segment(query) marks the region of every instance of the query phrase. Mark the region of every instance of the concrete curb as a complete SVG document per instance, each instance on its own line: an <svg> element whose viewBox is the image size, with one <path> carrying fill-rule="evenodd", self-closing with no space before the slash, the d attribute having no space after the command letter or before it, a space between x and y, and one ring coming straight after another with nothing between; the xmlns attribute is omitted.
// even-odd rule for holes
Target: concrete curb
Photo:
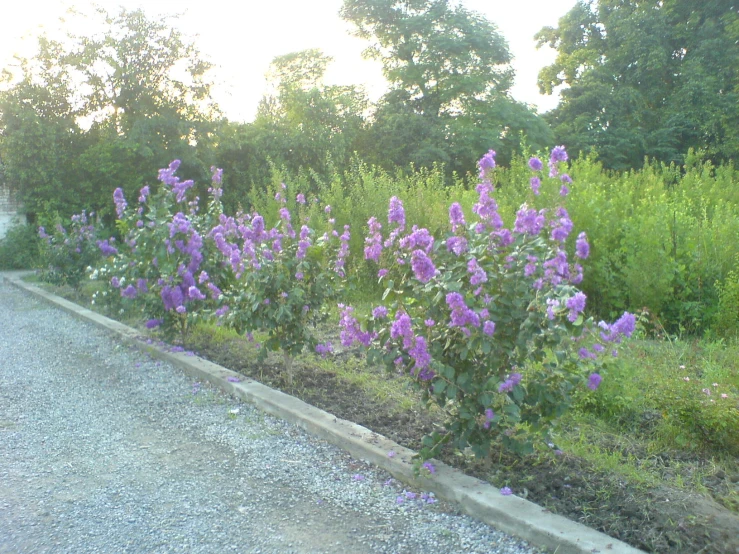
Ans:
<svg viewBox="0 0 739 554"><path fill-rule="evenodd" d="M414 452L357 424L336 417L287 394L270 388L223 367L198 357L170 351L158 346L147 343L138 331L15 278L6 276L5 281L46 301L85 321L117 334L124 342L145 351L154 357L172 363L197 380L207 381L217 387L254 405L269 414L297 425L313 435L320 437L361 459L369 461L386 470L399 480L434 493L440 498L457 503L465 513L496 528L559 554L590 554L594 553L635 554L642 551L585 526L549 512L540 506L513 495L505 496L489 484L471 477L443 463L435 461L436 473L431 479L414 477L412 462ZM389 458L387 454L391 450L397 452L395 457ZM228 377L241 379L240 383L229 381Z"/></svg>

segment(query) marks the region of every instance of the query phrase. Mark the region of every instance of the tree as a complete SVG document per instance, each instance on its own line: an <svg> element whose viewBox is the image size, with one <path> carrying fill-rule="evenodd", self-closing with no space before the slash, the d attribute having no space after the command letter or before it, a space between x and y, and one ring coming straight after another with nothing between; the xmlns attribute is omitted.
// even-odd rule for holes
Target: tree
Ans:
<svg viewBox="0 0 739 554"><path fill-rule="evenodd" d="M101 28L101 32L84 36L69 35L64 43L41 37L36 57L20 61L16 81L9 80L5 90L0 95L0 155L8 169L8 183L19 191L31 210L47 205L66 213L85 207L96 208L107 206L113 190L119 185L131 195L161 167L177 157L183 161L183 171L199 178L207 176L206 144L211 140L212 120L217 113L209 98L210 82L205 78L209 65L167 20L148 20L142 11L121 9L115 16L98 9L88 28ZM41 178L33 160L43 161L48 177ZM65 152L66 158L48 159L50 152ZM44 136L44 141L29 141L34 132Z"/></svg>
<svg viewBox="0 0 739 554"><path fill-rule="evenodd" d="M325 176L330 170L327 164L328 160L339 166L348 162L354 150L355 143L364 125L364 113L368 103L363 89L352 86L324 85L323 79L327 66L333 59L316 50L306 50L277 57L272 62L269 75L274 93L266 95L260 102L254 126L261 131L263 152L276 163L294 172L302 168L309 168Z"/></svg>
<svg viewBox="0 0 739 554"><path fill-rule="evenodd" d="M530 130L538 141L542 131L547 135L546 125L535 124L536 117L529 108L514 101L508 94L514 76L507 44L494 25L482 16L448 0L345 0L340 15L355 26L357 36L373 41L364 56L382 61L384 74L392 89L380 102L371 134L378 139L395 137L390 157L385 154L379 141L375 157L401 165L411 162L427 165L429 161L444 162L453 170L466 171L474 169L474 162L481 153L492 147L501 150L504 159L510 156L510 142L507 138ZM506 112L517 112L514 121L504 121L499 118Z"/></svg>
<svg viewBox="0 0 739 554"><path fill-rule="evenodd" d="M596 150L607 168L624 169L641 166L645 156L667 162L681 162L689 148L704 148L715 161L727 160L739 153L739 83L737 69L739 61L739 18L736 4L729 0L709 0L697 3L690 0L652 0L644 2L613 0L581 1L559 21L558 28L544 28L536 36L539 46L547 44L558 51L557 60L540 71L539 84L541 91L549 94L564 84L560 105L546 117L553 126L557 142L565 143L571 152Z"/></svg>
<svg viewBox="0 0 739 554"><path fill-rule="evenodd" d="M30 214L44 209L45 202L53 202L55 207L63 209L77 204L79 200L77 192L65 186L73 174L82 146L82 133L77 123L70 75L66 68L53 62L63 52L59 43L42 38L39 42L39 55L33 60L18 60L20 72L26 77L11 86L13 76L7 68L3 73L4 90L0 94L0 161L4 167L3 179L10 188L19 193L19 197Z"/></svg>

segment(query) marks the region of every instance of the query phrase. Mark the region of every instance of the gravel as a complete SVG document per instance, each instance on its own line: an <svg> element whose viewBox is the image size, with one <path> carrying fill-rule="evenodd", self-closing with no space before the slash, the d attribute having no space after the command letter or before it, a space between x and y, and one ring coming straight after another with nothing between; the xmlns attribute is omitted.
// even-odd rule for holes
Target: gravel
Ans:
<svg viewBox="0 0 739 554"><path fill-rule="evenodd" d="M246 552L261 553L464 552L524 554L538 551L525 543L456 512L452 504L420 501L423 491L410 490L383 472L300 430L189 378L177 369L116 341L112 336L47 305L0 281L0 553L75 553Z"/></svg>

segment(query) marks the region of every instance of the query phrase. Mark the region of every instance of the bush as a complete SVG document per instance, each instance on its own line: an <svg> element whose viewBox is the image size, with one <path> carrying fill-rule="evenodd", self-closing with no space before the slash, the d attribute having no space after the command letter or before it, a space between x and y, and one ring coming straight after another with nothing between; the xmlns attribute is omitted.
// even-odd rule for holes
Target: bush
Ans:
<svg viewBox="0 0 739 554"><path fill-rule="evenodd" d="M105 306L114 313L129 313L143 318L148 328L161 327L167 334L186 333L190 323L215 306L220 291L216 286L221 274L221 264L215 261L216 249L212 241L204 240L221 215L220 190L220 171L214 171L210 202L205 213L200 214L197 196L191 200L194 181L182 181L174 175L181 162L175 160L170 166L159 171L160 184L155 191L146 186L140 188L137 207L129 207L121 188L116 189L113 196L117 216L116 227L122 239L119 243L112 239L98 241L97 245L105 260L92 274L92 278L102 283L103 288L93 296L93 303Z"/></svg>
<svg viewBox="0 0 739 554"><path fill-rule="evenodd" d="M482 183L477 186L479 197L472 210L477 219L467 225L462 207L456 202L449 207L450 230L438 241L426 228L406 227L406 215L400 198L391 197L385 235L378 219L372 216L365 242L365 258L379 263L378 277L386 286L382 304L361 324L350 306L341 307L342 345L359 343L369 348L369 362L381 362L392 371L407 372L427 399L433 399L447 415L445 430L423 438L422 459L434 456L441 445L449 441L460 451L470 446L477 456L488 456L495 441L519 453L531 452L535 441L547 437L550 428L570 406L574 390L588 388L595 391L600 384L602 369L614 353L615 344L634 331L635 317L626 313L613 325L584 319L586 296L576 287L582 281L583 267L569 261L568 250L581 260L589 256L587 236L569 237L574 227L563 204L571 179L557 170L567 156L560 146L551 153L549 178L542 176L543 163L535 157L528 162L534 171L528 201L518 209L514 227L504 228L489 176L494 164L492 151L480 161ZM541 187L556 188L561 200L556 209L536 209Z"/></svg>
<svg viewBox="0 0 739 554"><path fill-rule="evenodd" d="M53 231L50 236L44 227L39 227L38 233L41 240L41 263L42 267L41 276L42 280L58 285L67 285L78 288L88 271L100 261L101 255L95 243L99 230L99 225L95 222L93 213L87 215L84 210L81 214L73 215L67 229L61 223L61 218L56 217Z"/></svg>
<svg viewBox="0 0 739 554"><path fill-rule="evenodd" d="M40 260L40 251L39 253L40 239L34 226L21 224L11 227L8 231L4 239L0 240L0 269L8 270L29 269L38 267Z"/></svg>

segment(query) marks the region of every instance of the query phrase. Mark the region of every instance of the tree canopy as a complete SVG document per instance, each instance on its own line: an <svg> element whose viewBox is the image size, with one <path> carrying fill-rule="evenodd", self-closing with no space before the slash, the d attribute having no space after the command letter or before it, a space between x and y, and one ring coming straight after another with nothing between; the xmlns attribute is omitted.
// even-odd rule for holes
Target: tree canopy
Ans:
<svg viewBox="0 0 739 554"><path fill-rule="evenodd" d="M557 142L567 144L571 152L596 150L607 168L624 169L642 166L645 156L667 162L681 162L689 148L702 148L716 161L728 160L739 154L739 16L734 0L654 0L634 2L615 0L581 1L559 21L558 28L544 28L536 36L539 46L547 44L559 52L555 63L540 70L539 81L540 91L550 93L563 84L561 104L546 117L553 127Z"/></svg>
<svg viewBox="0 0 739 554"><path fill-rule="evenodd" d="M33 58L18 60L17 74L6 73L5 86L0 95L0 158L4 164L7 183L18 191L32 213L48 207L67 213L82 207L95 208L108 204L108 197L118 185L131 192L176 157L182 159L186 170L197 171L202 165L196 146L209 140L215 108L209 99L210 84L206 77L209 65L167 20L150 20L139 10L129 11L122 9L114 16L100 9L93 15L94 27L103 29L100 33L81 36L70 34L64 42L41 37L37 54Z"/></svg>
<svg viewBox="0 0 739 554"><path fill-rule="evenodd" d="M364 56L380 60L391 89L378 105L370 134L370 143L377 145L390 143L390 152L375 152L375 160L405 166L410 162L428 166L430 161L445 162L451 169L465 172L474 169L474 162L481 152L495 147L503 159L509 157L522 132L529 134L529 141L538 143L549 136L546 126L537 122L537 117L528 107L514 101L509 94L514 74L510 65L511 57L507 43L494 24L479 14L447 0L345 0L340 15L355 26L357 36L372 41ZM508 120L500 119L503 114L510 116Z"/></svg>

